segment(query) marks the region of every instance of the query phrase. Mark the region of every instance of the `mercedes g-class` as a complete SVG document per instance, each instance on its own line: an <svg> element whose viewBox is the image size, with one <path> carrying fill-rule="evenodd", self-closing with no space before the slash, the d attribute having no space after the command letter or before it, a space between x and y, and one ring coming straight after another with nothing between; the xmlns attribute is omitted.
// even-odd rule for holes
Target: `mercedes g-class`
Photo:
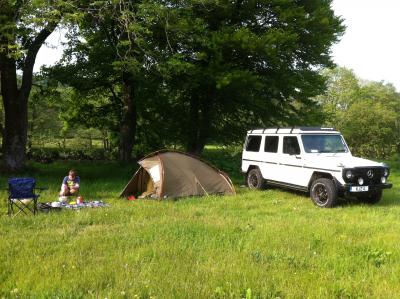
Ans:
<svg viewBox="0 0 400 299"><path fill-rule="evenodd" d="M291 188L310 193L311 198L318 207L332 207L336 205L339 197L351 194L356 196L362 201L373 204L379 202L382 196L382 190L393 187L387 182L390 170L387 165L369 160L355 157L351 153L343 137L339 132L332 128L294 127L296 128L279 128L257 129L248 131L242 155L242 171L246 176L246 185L252 189L262 189L269 185Z"/></svg>

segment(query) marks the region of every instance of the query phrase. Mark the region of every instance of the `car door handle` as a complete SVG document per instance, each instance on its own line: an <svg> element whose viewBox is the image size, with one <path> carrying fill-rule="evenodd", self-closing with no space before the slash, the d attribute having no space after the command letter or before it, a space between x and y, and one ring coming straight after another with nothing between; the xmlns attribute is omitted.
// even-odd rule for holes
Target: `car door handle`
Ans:
<svg viewBox="0 0 400 299"><path fill-rule="evenodd" d="M301 159L301 156L296 156L296 159Z"/></svg>

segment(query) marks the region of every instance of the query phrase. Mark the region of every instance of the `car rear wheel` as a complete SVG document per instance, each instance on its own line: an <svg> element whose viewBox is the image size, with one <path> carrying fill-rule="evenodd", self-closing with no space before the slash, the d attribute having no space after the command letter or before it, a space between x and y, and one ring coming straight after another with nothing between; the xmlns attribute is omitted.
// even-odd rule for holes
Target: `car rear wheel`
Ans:
<svg viewBox="0 0 400 299"><path fill-rule="evenodd" d="M259 189L257 190L263 189L266 187L265 180L264 180L260 171L258 168L254 168L249 171L247 175L247 181L246 179L247 186L251 189Z"/></svg>
<svg viewBox="0 0 400 299"><path fill-rule="evenodd" d="M315 180L312 184L310 194L311 198L316 205L320 207L329 208L334 207L337 203L338 196L337 191L336 185L334 183L331 179L322 178Z"/></svg>
<svg viewBox="0 0 400 299"><path fill-rule="evenodd" d="M382 190L377 190L379 191L374 191L370 192L367 194L360 196L359 199L363 202L369 204L375 204L379 202L381 200L382 196Z"/></svg>

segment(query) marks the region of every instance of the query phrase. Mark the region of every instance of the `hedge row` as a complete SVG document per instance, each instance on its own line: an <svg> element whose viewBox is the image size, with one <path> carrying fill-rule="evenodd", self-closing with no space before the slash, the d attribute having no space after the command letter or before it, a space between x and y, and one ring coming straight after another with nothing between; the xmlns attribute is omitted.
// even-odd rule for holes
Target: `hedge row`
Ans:
<svg viewBox="0 0 400 299"><path fill-rule="evenodd" d="M118 153L115 149L113 151L101 149L63 149L42 148L38 149L31 149L27 154L28 159L44 163L49 163L55 160L114 160L118 158Z"/></svg>

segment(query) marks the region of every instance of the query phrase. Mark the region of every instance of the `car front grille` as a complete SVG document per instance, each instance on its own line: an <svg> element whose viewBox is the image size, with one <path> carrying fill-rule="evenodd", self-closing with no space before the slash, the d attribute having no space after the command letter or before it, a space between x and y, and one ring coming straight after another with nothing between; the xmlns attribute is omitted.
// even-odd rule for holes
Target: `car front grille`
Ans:
<svg viewBox="0 0 400 299"><path fill-rule="evenodd" d="M346 183L352 183L358 185L358 179L362 177L364 181L363 185L373 185L380 184L381 182L381 178L384 174L384 168L382 167L359 167L361 168L344 169L343 172L343 178ZM346 173L349 169L352 172L353 176L349 180L346 176Z"/></svg>

